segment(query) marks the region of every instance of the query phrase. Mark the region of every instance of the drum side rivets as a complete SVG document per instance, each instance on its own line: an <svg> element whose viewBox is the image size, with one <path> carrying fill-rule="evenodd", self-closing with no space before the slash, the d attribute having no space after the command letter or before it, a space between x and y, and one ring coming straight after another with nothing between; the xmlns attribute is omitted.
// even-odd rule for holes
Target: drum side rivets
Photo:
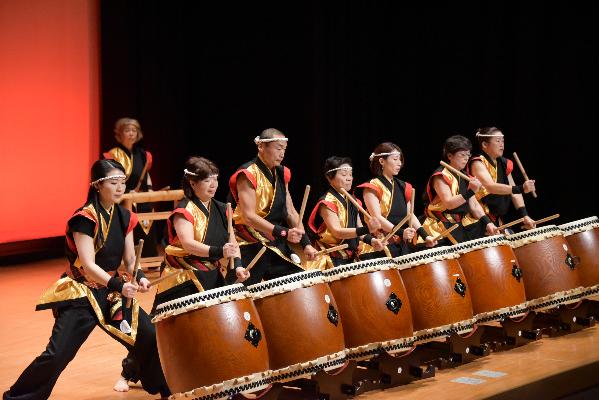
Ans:
<svg viewBox="0 0 599 400"><path fill-rule="evenodd" d="M389 287L391 286L391 282L387 277L383 282L385 287Z"/></svg>
<svg viewBox="0 0 599 400"><path fill-rule="evenodd" d="M402 373L402 367L398 367L397 373L400 374Z"/></svg>
<svg viewBox="0 0 599 400"><path fill-rule="evenodd" d="M330 322L336 326L338 325L339 320L339 316L337 311L334 307L334 306L330 304L328 310L327 314L327 318Z"/></svg>
<svg viewBox="0 0 599 400"><path fill-rule="evenodd" d="M454 287L454 289L457 293L463 297L465 297L466 287L466 286L462 280L458 277L457 276L456 281Z"/></svg>
<svg viewBox="0 0 599 400"><path fill-rule="evenodd" d="M523 275L522 271L515 262L515 260L512 260L513 264L512 271L512 275L519 283Z"/></svg>
<svg viewBox="0 0 599 400"><path fill-rule="evenodd" d="M324 298L326 303L329 304L330 304L330 296L327 294L325 294Z"/></svg>
<svg viewBox="0 0 599 400"><path fill-rule="evenodd" d="M396 294L392 292L389 297L386 303L385 303L388 309L395 314L398 314L402 306L402 300L398 298Z"/></svg>
<svg viewBox="0 0 599 400"><path fill-rule="evenodd" d="M250 322L246 330L244 338L250 342L254 347L257 347L262 337L260 330L258 329Z"/></svg>
<svg viewBox="0 0 599 400"><path fill-rule="evenodd" d="M250 321L251 317L250 313L248 312L244 312L244 318L246 321Z"/></svg>

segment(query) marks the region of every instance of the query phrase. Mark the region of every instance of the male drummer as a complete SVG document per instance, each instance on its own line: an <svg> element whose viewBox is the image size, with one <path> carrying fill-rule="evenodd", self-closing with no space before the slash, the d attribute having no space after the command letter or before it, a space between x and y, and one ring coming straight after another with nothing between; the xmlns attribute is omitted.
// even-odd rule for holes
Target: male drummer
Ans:
<svg viewBox="0 0 599 400"><path fill-rule="evenodd" d="M265 130L254 139L258 149L258 154L256 158L240 166L230 179L229 183L232 196L237 204L233 216L237 240L240 247L243 265L248 265L264 245L268 249L253 267L250 278L244 283L248 285L303 271L297 255L292 252L288 243L300 243L307 260L313 260L316 252L305 233L303 225L295 208L288 189L291 173L289 169L281 165L287 146L288 138L279 130L271 128Z"/></svg>

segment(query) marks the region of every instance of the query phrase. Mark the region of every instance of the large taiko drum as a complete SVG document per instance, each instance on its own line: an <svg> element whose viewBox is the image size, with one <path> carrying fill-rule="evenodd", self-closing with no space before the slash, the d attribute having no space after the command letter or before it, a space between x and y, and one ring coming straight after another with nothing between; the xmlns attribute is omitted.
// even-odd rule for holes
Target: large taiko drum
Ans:
<svg viewBox="0 0 599 400"><path fill-rule="evenodd" d="M158 305L153 321L156 325L157 344L161 362L168 385L173 394L191 395L195 398L222 399L240 392L251 392L267 387L269 383L269 363L267 346L261 321L248 290L241 283L221 288L205 291L163 303Z"/></svg>
<svg viewBox="0 0 599 400"><path fill-rule="evenodd" d="M558 226L564 233L566 240L578 262L577 268L581 284L585 289L584 295L589 296L596 295L599 291L599 218L596 216L587 218Z"/></svg>
<svg viewBox="0 0 599 400"><path fill-rule="evenodd" d="M392 354L409 350L413 345L413 333L412 318L409 300L401 277L396 269L392 269L395 265L394 260L387 258L382 258L348 264L327 270L324 274L335 297L343 325L346 346L350 357L357 360L369 358L376 354L384 351Z"/></svg>
<svg viewBox="0 0 599 400"><path fill-rule="evenodd" d="M334 297L320 270L302 272L263 282L249 287L264 328L264 335L267 340L272 378L281 382L311 375L321 370L331 370L341 366L346 362L346 355L342 323Z"/></svg>
<svg viewBox="0 0 599 400"><path fill-rule="evenodd" d="M518 266L514 252L510 245L510 241L503 235L495 235L457 244L452 247L460 255L459 262L469 284L474 314L478 322L486 322L502 319L506 317L517 317L526 313L527 308L523 272Z"/></svg>
<svg viewBox="0 0 599 400"><path fill-rule="evenodd" d="M417 342L423 342L450 335L452 333L466 333L473 330L475 321L473 313L470 291L464 274L457 259L459 255L450 247L439 247L402 256L395 259L407 292L411 307L413 319L414 332Z"/></svg>
<svg viewBox="0 0 599 400"><path fill-rule="evenodd" d="M510 235L509 239L516 255L519 265L523 273L526 296L528 301L529 308L537 311L552 308L562 304L569 304L579 301L582 294L576 259L572 253L561 229L554 225L550 225Z"/></svg>

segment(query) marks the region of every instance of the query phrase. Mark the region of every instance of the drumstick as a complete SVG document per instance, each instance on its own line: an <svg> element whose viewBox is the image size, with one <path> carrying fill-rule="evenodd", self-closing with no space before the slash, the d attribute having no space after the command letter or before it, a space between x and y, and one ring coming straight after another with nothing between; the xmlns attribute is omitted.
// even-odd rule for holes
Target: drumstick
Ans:
<svg viewBox="0 0 599 400"><path fill-rule="evenodd" d="M520 218L518 219L513 221L499 226L497 229L499 230L503 230L507 228L520 223L524 221L524 218Z"/></svg>
<svg viewBox="0 0 599 400"><path fill-rule="evenodd" d="M306 206L310 191L310 185L306 185L306 186L302 202L301 204L297 226L298 226L303 223L302 222L305 211Z"/></svg>
<svg viewBox="0 0 599 400"><path fill-rule="evenodd" d="M391 232L390 232L383 238L383 242L388 240L406 223L410 217L410 215L408 214L393 228Z"/></svg>
<svg viewBox="0 0 599 400"><path fill-rule="evenodd" d="M136 279L137 274L139 267L141 258L141 254L143 247L144 243L144 239L140 239L138 243L138 247L136 251L134 267L133 272L132 281L133 283ZM127 298L126 307L130 309L132 302L132 298Z"/></svg>
<svg viewBox="0 0 599 400"><path fill-rule="evenodd" d="M521 162L516 152L514 152L513 155L516 162L525 180L529 180L529 179ZM537 198L536 190L532 192L533 197Z"/></svg>
<svg viewBox="0 0 599 400"><path fill-rule="evenodd" d="M409 219L409 228L413 228L413 223L412 218L414 214L414 210L415 194L415 190L416 189L412 188L410 203L410 207L409 214L410 218Z"/></svg>
<svg viewBox="0 0 599 400"><path fill-rule="evenodd" d="M227 203L227 218L228 228L229 238L229 242L231 242L234 237L234 234L232 222L232 210L231 203ZM229 260L229 269L233 269L234 267L234 257L230 257Z"/></svg>
<svg viewBox="0 0 599 400"><path fill-rule="evenodd" d="M159 278L151 282L148 286L149 287L150 287L154 286L167 279L175 276L179 274L182 271L179 271L172 273Z"/></svg>
<svg viewBox="0 0 599 400"><path fill-rule="evenodd" d="M455 168L447 163L443 161L440 161L440 164L451 171L455 173L461 177L469 182L473 179L472 178L460 171Z"/></svg>
<svg viewBox="0 0 599 400"><path fill-rule="evenodd" d="M535 225L541 224L549 221L560 217L560 214L555 214L548 217L535 221Z"/></svg>
<svg viewBox="0 0 599 400"><path fill-rule="evenodd" d="M454 224L454 225L447 229L442 232L435 237L434 240L439 240L444 237L446 236L454 230L460 225L458 224Z"/></svg>
<svg viewBox="0 0 599 400"><path fill-rule="evenodd" d="M249 271L257 262L263 254L267 249L267 247L265 246L263 246L253 259L251 261L246 268L246 271Z"/></svg>
<svg viewBox="0 0 599 400"><path fill-rule="evenodd" d="M459 244L458 243L458 241L449 233L447 233L447 237L453 245Z"/></svg>
<svg viewBox="0 0 599 400"><path fill-rule="evenodd" d="M316 253L315 256L318 256L330 253L336 251L346 249L348 246L348 244L344 244L336 246L330 248L321 250Z"/></svg>
<svg viewBox="0 0 599 400"><path fill-rule="evenodd" d="M352 196L343 188L340 189L340 190L342 194L346 196L350 202L352 202L361 213L369 219L371 219L372 218L370 214L358 203L356 199Z"/></svg>

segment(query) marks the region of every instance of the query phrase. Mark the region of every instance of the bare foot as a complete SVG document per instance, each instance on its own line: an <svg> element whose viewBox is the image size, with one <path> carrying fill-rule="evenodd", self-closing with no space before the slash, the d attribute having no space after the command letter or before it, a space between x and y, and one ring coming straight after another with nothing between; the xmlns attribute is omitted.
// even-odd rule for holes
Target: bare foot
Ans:
<svg viewBox="0 0 599 400"><path fill-rule="evenodd" d="M121 376L112 389L118 392L125 392L129 391L129 386L127 381Z"/></svg>

